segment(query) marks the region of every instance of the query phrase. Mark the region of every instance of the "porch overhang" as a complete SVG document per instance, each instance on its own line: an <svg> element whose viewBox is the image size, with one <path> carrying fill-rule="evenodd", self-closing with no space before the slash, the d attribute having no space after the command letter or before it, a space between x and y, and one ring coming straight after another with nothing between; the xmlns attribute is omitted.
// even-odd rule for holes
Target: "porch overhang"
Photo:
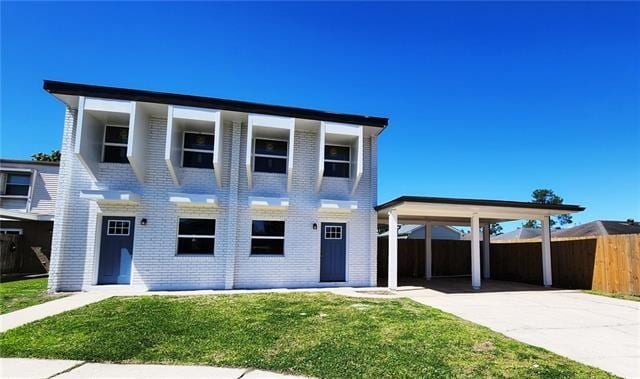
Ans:
<svg viewBox="0 0 640 379"><path fill-rule="evenodd" d="M433 224L454 225L469 225L471 230L471 284L474 289L479 289L481 285L481 276L480 231L482 226L484 250L482 261L484 279L490 278L490 224L500 222L528 219L540 220L542 227L542 254L543 282L546 287L552 286L550 228L550 217L582 211L586 208L576 205L527 203L515 201L467 199L409 196L403 196L375 207L379 222L389 224L388 241L389 245L388 264L388 286L392 291L397 288L398 226L403 223L425 225L425 278L431 279L432 248L431 243L431 228Z"/></svg>
<svg viewBox="0 0 640 379"><path fill-rule="evenodd" d="M100 205L137 205L140 200L139 194L129 191L103 190L82 190L80 193L80 198L95 202Z"/></svg>

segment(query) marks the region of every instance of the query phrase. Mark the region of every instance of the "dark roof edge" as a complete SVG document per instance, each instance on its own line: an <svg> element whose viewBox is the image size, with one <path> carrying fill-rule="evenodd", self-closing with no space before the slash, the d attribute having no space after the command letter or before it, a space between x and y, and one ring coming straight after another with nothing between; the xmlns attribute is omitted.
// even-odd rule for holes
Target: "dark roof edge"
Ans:
<svg viewBox="0 0 640 379"><path fill-rule="evenodd" d="M375 207L376 211L396 205L403 202L432 203L466 205L494 206L525 208L571 211L577 212L586 210L585 208L577 205L562 204L558 205L516 201L495 200L473 199L449 198L433 197L411 196L402 196L382 204Z"/></svg>
<svg viewBox="0 0 640 379"><path fill-rule="evenodd" d="M43 165L58 166L59 166L61 162L41 161L30 160L12 159L4 159L0 158L0 164L4 163L17 164Z"/></svg>
<svg viewBox="0 0 640 379"><path fill-rule="evenodd" d="M49 93L65 95L93 97L167 104L217 109L223 110L300 118L306 119L345 123L383 128L388 125L388 118L338 113L302 108L266 104L207 97L121 88L64 82L48 80L44 80L43 89Z"/></svg>

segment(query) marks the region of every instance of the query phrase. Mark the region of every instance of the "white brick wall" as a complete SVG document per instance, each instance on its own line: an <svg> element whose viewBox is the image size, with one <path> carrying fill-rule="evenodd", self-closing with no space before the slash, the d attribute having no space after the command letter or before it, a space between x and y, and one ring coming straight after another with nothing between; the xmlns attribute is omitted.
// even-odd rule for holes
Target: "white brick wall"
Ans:
<svg viewBox="0 0 640 379"><path fill-rule="evenodd" d="M376 278L376 217L373 208L376 203L376 157L375 138L366 138L364 145L364 174L356 192L351 196L351 179L325 178L320 193L314 191L317 172L318 140L316 132L296 131L292 190L286 193L286 175L254 173L254 186L249 190L245 171L246 125L226 123L223 129L223 186L218 188L212 170L180 168L181 186L176 186L171 179L164 158L166 119L152 118L150 124L145 183L141 185L128 165L101 163L97 182L93 182L73 153L76 111L68 109L64 128L58 199L53 239L50 284L52 290L86 290L96 282L97 271L99 228L102 215L136 216L131 285L153 290L162 289L293 287L312 287L338 285L319 282L320 266L320 224L324 221L347 222L347 282L339 285L360 286L374 285ZM176 256L177 220L181 217L211 217L216 219L215 256ZM281 257L267 256L250 256L251 219L276 219L285 221L285 255ZM129 190L141 194L140 205L125 207L103 207L79 198L80 191L87 189ZM221 206L212 210L203 209L183 210L168 201L168 192L215 193ZM358 201L358 210L349 215L335 216L319 214L318 207L320 198ZM249 207L248 196L274 196L291 198L288 211L256 211ZM146 226L139 225L140 218L149 220ZM312 223L318 223L318 230L313 230Z"/></svg>

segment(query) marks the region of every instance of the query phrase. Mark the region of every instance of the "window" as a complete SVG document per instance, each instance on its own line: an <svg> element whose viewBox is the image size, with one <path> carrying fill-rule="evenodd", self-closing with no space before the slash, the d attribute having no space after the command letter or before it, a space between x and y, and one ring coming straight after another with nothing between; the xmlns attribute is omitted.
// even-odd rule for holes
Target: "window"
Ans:
<svg viewBox="0 0 640 379"><path fill-rule="evenodd" d="M103 162L118 163L128 163L128 160L126 156L128 139L128 127L107 125L105 128L104 141L103 158Z"/></svg>
<svg viewBox="0 0 640 379"><path fill-rule="evenodd" d="M179 218L177 255L188 254L205 254L214 255L214 249L216 221L211 219Z"/></svg>
<svg viewBox="0 0 640 379"><path fill-rule="evenodd" d="M15 173L8 173L6 177L6 181L4 195L17 196L29 196L29 191L31 178L31 174Z"/></svg>
<svg viewBox="0 0 640 379"><path fill-rule="evenodd" d="M326 177L336 177L349 178L350 174L350 147L345 146L325 145L324 175Z"/></svg>
<svg viewBox="0 0 640 379"><path fill-rule="evenodd" d="M183 142L183 167L206 168L213 169L214 134L195 133L191 132L185 132Z"/></svg>
<svg viewBox="0 0 640 379"><path fill-rule="evenodd" d="M128 236L130 233L130 220L109 220L107 227L107 235L114 236Z"/></svg>
<svg viewBox="0 0 640 379"><path fill-rule="evenodd" d="M254 156L254 171L258 172L279 173L286 173L287 160L288 142L283 140L255 139Z"/></svg>
<svg viewBox="0 0 640 379"><path fill-rule="evenodd" d="M251 254L258 255L284 255L284 237L285 221L266 221L254 220L252 223L251 248Z"/></svg>
<svg viewBox="0 0 640 379"><path fill-rule="evenodd" d="M342 239L342 226L325 226L325 239Z"/></svg>

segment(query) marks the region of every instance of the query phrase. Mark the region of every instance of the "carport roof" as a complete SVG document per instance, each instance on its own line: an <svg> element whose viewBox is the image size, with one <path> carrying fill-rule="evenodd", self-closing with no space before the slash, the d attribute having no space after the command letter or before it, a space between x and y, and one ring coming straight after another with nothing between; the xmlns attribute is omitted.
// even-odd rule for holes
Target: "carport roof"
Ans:
<svg viewBox="0 0 640 379"><path fill-rule="evenodd" d="M440 222L452 225L463 225L469 222L470 217L476 213L485 223L492 223L504 221L523 219L537 219L548 216L579 212L586 208L577 205L561 204L544 204L527 202L500 200L472 199L412 196L403 196L374 207L380 217L385 217L385 211L395 209L398 215L405 220L418 221L429 221Z"/></svg>

